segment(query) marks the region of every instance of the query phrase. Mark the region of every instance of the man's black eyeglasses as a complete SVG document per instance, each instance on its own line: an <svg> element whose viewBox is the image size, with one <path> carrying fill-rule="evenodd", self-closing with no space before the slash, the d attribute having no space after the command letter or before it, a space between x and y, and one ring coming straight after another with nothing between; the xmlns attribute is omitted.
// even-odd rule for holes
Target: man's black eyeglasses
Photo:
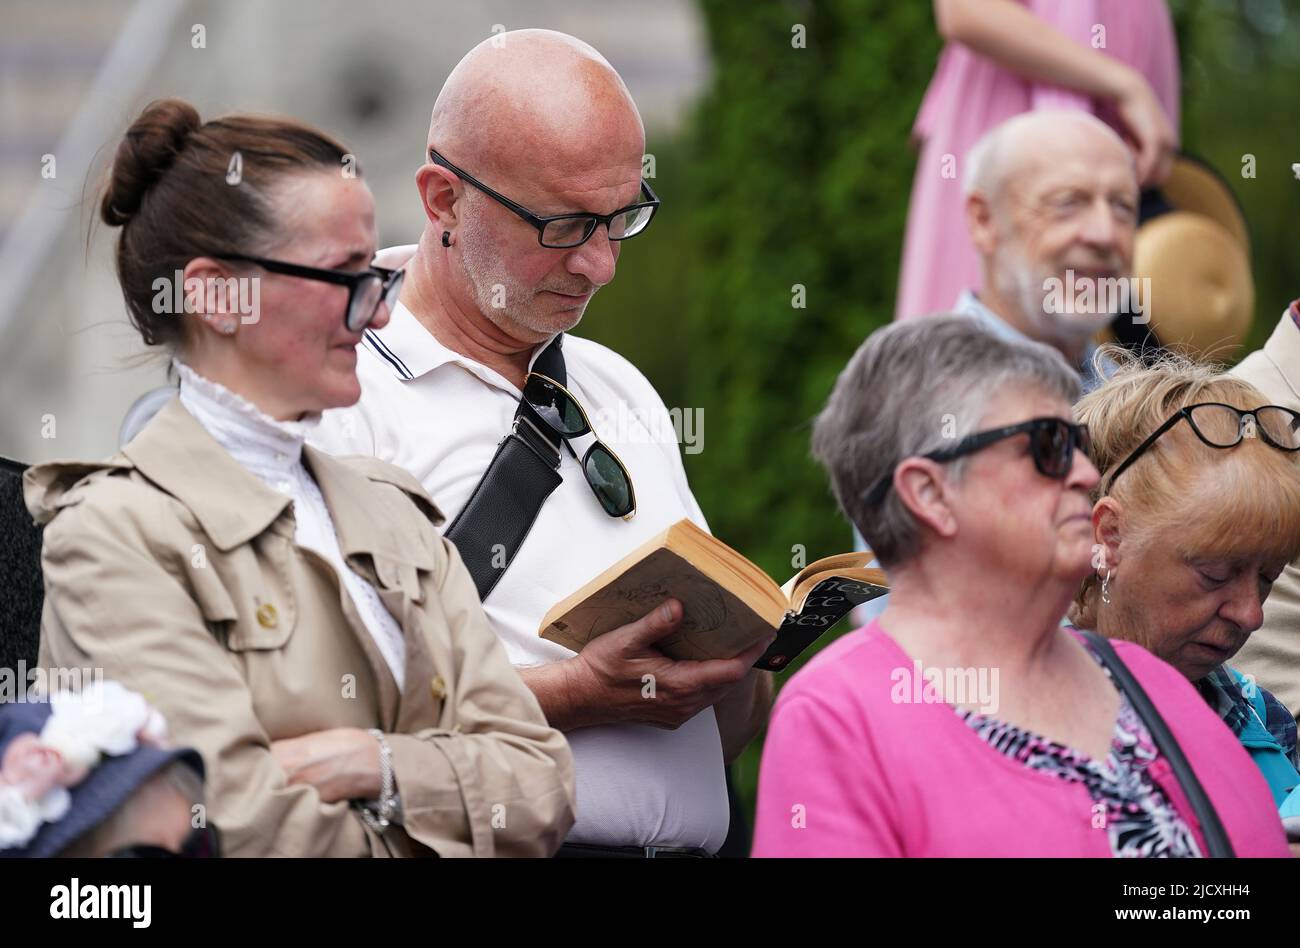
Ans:
<svg viewBox="0 0 1300 948"><path fill-rule="evenodd" d="M446 168L514 213L537 229L540 244L547 248L564 249L580 246L594 234L598 225L605 224L611 241L620 241L638 235L647 228L661 202L645 179L641 180L642 191L648 200L627 206L607 215L579 213L541 217L481 182L449 161L434 149L429 148L430 161Z"/></svg>
<svg viewBox="0 0 1300 948"><path fill-rule="evenodd" d="M1216 448L1232 448L1246 437L1258 436L1266 443L1284 452L1294 452L1300 449L1297 433L1300 429L1300 413L1281 406L1267 405L1251 410L1245 410L1221 403L1199 403L1179 409L1125 458L1115 470L1107 485L1107 491L1124 471L1165 433L1175 426L1179 421L1185 419L1198 438L1208 446Z"/></svg>
<svg viewBox="0 0 1300 948"><path fill-rule="evenodd" d="M526 378L523 394L526 402L543 422L563 439L571 454L578 459L567 439L594 432L586 413L573 395L555 380L532 371ZM630 519L635 511L635 497L630 475L621 461L607 445L597 439L586 452L580 462L588 483L602 507L610 516Z"/></svg>
<svg viewBox="0 0 1300 948"><path fill-rule="evenodd" d="M349 297L344 317L346 327L350 332L360 333L372 322L382 302L391 309L397 304L405 272L372 266L360 271L350 271L318 268L242 254L223 254L218 258L252 263L270 272L345 286L349 287Z"/></svg>
<svg viewBox="0 0 1300 948"><path fill-rule="evenodd" d="M1042 417L1020 423L970 435L952 446L927 453L923 457L938 462L947 462L983 449L993 444L1022 433L1029 433L1029 446L1034 464L1039 473L1052 479L1063 479L1068 476L1076 449L1089 457L1091 450L1091 442L1086 425L1076 424L1054 417ZM882 477L865 496L865 503L872 507L882 500L893 483L893 469Z"/></svg>

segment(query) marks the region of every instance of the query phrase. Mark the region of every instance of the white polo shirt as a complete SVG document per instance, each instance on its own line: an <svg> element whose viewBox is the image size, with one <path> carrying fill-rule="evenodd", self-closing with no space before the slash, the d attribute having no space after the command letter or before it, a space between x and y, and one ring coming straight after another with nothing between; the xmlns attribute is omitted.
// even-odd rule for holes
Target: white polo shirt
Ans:
<svg viewBox="0 0 1300 948"><path fill-rule="evenodd" d="M670 414L649 381L626 359L590 340L566 334L563 346L568 388L583 405L599 438L612 448L631 474L637 511L629 522L604 513L575 458L565 449L561 453L562 482L548 498L519 552L484 604L486 612L514 665L529 668L572 657L573 651L538 637L541 619L548 610L627 553L684 516L709 529L688 485ZM512 423L522 392L494 370L445 347L400 303L383 330L367 330L357 358L362 395L356 407L328 411L310 442L334 454L371 454L407 469L419 479L451 523L467 501ZM641 725L602 725L567 732L576 765L578 814L568 841L607 845L689 846L717 851L727 834L729 819L720 736L712 707L672 731ZM586 435L572 443L580 458L592 440Z"/></svg>

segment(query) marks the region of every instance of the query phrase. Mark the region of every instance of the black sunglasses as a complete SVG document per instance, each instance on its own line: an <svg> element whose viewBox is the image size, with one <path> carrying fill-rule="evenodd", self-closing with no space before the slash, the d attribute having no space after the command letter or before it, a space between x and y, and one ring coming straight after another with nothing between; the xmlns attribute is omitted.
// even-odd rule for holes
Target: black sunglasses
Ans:
<svg viewBox="0 0 1300 948"><path fill-rule="evenodd" d="M1041 417L1020 423L970 435L950 447L926 453L923 457L938 462L947 462L983 449L998 442L1022 433L1028 433L1030 450L1035 467L1040 474L1053 479L1063 479L1069 475L1075 449L1090 457L1091 442L1086 425L1072 423L1056 417ZM894 471L892 470L879 480L865 496L865 503L873 507L882 500L892 484Z"/></svg>
<svg viewBox="0 0 1300 948"><path fill-rule="evenodd" d="M1297 433L1300 429L1300 413L1281 406L1267 405L1249 411L1221 403L1200 403L1181 408L1132 451L1116 469L1107 484L1107 491L1121 474L1162 436L1184 418L1198 438L1208 446L1216 448L1232 448L1245 438L1258 436L1269 445L1285 452L1294 452L1300 449Z"/></svg>
<svg viewBox="0 0 1300 948"><path fill-rule="evenodd" d="M390 310L397 304L405 272L372 266L360 271L349 271L318 268L242 254L223 254L218 258L252 263L270 272L349 287L349 297L344 317L345 325L350 332L360 333L372 322L381 304L387 304Z"/></svg>
<svg viewBox="0 0 1300 948"><path fill-rule="evenodd" d="M586 413L573 395L559 383L540 373L530 372L526 379L523 393L524 399L539 419L562 438L576 461L577 455L566 439L594 433ZM635 497L630 475L618 456L597 438L579 461L587 481L604 510L611 516L629 519L635 514Z"/></svg>
<svg viewBox="0 0 1300 948"><path fill-rule="evenodd" d="M215 825L209 825L192 829L183 843L179 852L154 845L137 844L120 848L108 854L106 858L220 858L220 835Z"/></svg>
<svg viewBox="0 0 1300 948"><path fill-rule="evenodd" d="M429 148L429 158L432 163L443 166L517 215L537 229L539 242L542 246L555 249L565 249L580 246L594 234L598 225L605 224L611 241L621 241L642 233L648 226L661 202L645 178L641 180L642 192L649 200L633 204L607 215L579 213L541 217L481 182L449 161L434 149Z"/></svg>

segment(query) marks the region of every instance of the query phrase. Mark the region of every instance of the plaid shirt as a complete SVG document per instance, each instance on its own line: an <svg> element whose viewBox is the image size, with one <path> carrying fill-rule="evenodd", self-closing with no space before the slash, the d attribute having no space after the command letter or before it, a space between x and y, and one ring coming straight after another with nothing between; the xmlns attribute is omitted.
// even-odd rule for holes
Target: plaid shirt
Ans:
<svg viewBox="0 0 1300 948"><path fill-rule="evenodd" d="M1198 684L1200 692L1212 709L1216 711L1235 735L1240 736L1251 719L1259 717L1250 698L1244 689L1257 688L1265 706L1265 716L1262 723L1267 731L1278 743L1291 763L1300 769L1300 759L1297 755L1297 728L1295 720L1287 708L1269 692L1247 678L1244 688L1225 664L1221 665Z"/></svg>

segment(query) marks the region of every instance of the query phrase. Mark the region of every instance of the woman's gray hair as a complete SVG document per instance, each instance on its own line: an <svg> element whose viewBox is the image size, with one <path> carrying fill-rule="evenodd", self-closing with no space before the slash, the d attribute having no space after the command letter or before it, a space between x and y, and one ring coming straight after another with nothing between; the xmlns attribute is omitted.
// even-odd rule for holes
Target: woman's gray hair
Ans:
<svg viewBox="0 0 1300 948"><path fill-rule="evenodd" d="M970 316L943 314L896 322L873 333L858 349L840 375L813 429L812 454L828 471L839 506L863 536L884 567L905 563L919 551L922 535L918 523L891 488L879 503L868 508L864 497L881 478L889 476L903 459L947 447L978 429L994 394L1011 386L1034 388L1072 403L1080 397L1080 379L1057 350L1041 343L998 336ZM950 464L950 477L960 478L965 463L960 459Z"/></svg>

